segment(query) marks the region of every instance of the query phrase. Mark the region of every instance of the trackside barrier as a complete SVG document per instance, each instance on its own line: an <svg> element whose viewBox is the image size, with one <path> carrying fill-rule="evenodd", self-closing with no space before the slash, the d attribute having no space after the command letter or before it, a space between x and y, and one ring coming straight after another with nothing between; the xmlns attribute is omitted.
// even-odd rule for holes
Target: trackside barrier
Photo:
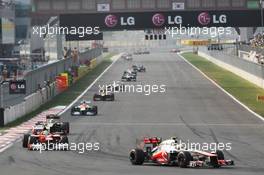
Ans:
<svg viewBox="0 0 264 175"><path fill-rule="evenodd" d="M35 110L40 106L48 101L58 93L53 94L49 92L53 89L55 90L55 82L48 87L42 89L37 92L30 95L25 98L23 102L13 106L11 106L5 109L3 113L4 113L4 125L5 125L27 114Z"/></svg>
<svg viewBox="0 0 264 175"><path fill-rule="evenodd" d="M12 106L14 105L22 102L26 96L28 96L33 93L34 93L38 90L39 84L42 88L43 87L45 86L45 82L49 81L51 82L55 81L57 75L68 70L74 65L73 60L71 57L63 59L57 60L53 62L42 66L37 68L37 69L27 72L24 78L26 81L27 87L27 91L26 89L27 94L23 94L9 95L9 88L8 83L3 84L4 98L4 107ZM81 63L88 62L92 59L95 58L99 57L102 53L100 48L95 48L79 54L79 59Z"/></svg>
<svg viewBox="0 0 264 175"><path fill-rule="evenodd" d="M23 101L18 104L2 109L0 107L0 126L3 126L19 118L24 116L29 113L35 110L45 103L47 102L61 92L57 92L56 84L51 82L50 86L47 86L36 92L25 97ZM99 56L97 55L99 57L93 59L87 57L87 59L92 59L91 62L93 62L93 68L103 60L104 56L100 55ZM100 53L96 50L96 52L94 52L94 57L95 55Z"/></svg>
<svg viewBox="0 0 264 175"><path fill-rule="evenodd" d="M4 108L0 108L0 127L3 127L4 125Z"/></svg>
<svg viewBox="0 0 264 175"><path fill-rule="evenodd" d="M254 84L262 88L264 88L264 66L236 57L225 55L224 56L222 52L215 52L199 51L198 54L199 56L203 57L217 65L239 76L244 79L245 79Z"/></svg>
<svg viewBox="0 0 264 175"><path fill-rule="evenodd" d="M92 69L96 66L96 58L95 58L91 60L90 63L89 68Z"/></svg>

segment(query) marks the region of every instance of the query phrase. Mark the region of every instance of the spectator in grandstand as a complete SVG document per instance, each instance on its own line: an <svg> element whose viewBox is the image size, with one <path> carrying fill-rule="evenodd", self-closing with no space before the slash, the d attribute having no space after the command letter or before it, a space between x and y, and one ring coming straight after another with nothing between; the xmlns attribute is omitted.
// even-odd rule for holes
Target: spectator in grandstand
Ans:
<svg viewBox="0 0 264 175"><path fill-rule="evenodd" d="M259 33L260 34L255 35L253 39L251 41L251 46L257 48L264 48L264 35Z"/></svg>
<svg viewBox="0 0 264 175"><path fill-rule="evenodd" d="M79 62L78 58L79 60L78 56L79 58L79 52L76 47L75 47L73 51L72 52L72 57L73 61L76 66L78 65L78 60Z"/></svg>
<svg viewBox="0 0 264 175"><path fill-rule="evenodd" d="M2 73L3 79L5 82L8 76L8 71L6 65L4 65Z"/></svg>
<svg viewBox="0 0 264 175"><path fill-rule="evenodd" d="M67 57L68 51L67 47L64 47L63 52L63 56L65 60Z"/></svg>

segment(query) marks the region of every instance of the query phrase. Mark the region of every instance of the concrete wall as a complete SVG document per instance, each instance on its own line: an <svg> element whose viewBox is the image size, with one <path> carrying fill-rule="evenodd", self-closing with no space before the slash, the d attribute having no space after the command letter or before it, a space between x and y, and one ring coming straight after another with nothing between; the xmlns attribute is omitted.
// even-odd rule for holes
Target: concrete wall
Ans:
<svg viewBox="0 0 264 175"><path fill-rule="evenodd" d="M47 64L40 67L34 70L27 72L24 78L26 80L27 88L27 92L24 96L24 94L14 95L9 95L9 86L6 82L3 86L4 97L0 97L0 98L4 98L4 107L7 107L18 104L23 101L25 97L31 95L29 94L35 93L38 89L38 84L42 87L46 86L45 85L45 81L48 81L53 82L58 74L67 70L73 65L73 60L70 58L65 58L67 59L58 60L52 63ZM101 54L101 49L97 48L98 49L93 49L86 52L80 54L79 59L84 61L86 60L90 60L97 57L99 58L102 53Z"/></svg>
<svg viewBox="0 0 264 175"><path fill-rule="evenodd" d="M40 90L36 90L25 97L20 99L19 103L5 107L3 114L3 117L1 113L0 114L0 120L4 119L2 124L1 122L0 125L5 125L35 110L43 104L45 103L54 97L59 93L56 88L55 82L48 87L43 88ZM64 59L46 67L41 68L31 72L29 77L31 77L30 79L26 79L30 87L30 83L34 83L34 84L40 80L42 81L45 73L54 74L54 77L68 69L72 64L72 63L71 59ZM80 55L80 59L93 60L94 60L96 66L97 65L103 60L104 55L101 54L101 49L95 49ZM59 67L55 65L59 64Z"/></svg>
<svg viewBox="0 0 264 175"><path fill-rule="evenodd" d="M5 125L27 114L35 110L43 104L50 100L51 99L56 95L57 95L55 84L54 82L50 87L43 88L43 89L26 97L23 102L20 103L9 107L4 110L4 125Z"/></svg>
<svg viewBox="0 0 264 175"><path fill-rule="evenodd" d="M230 71L239 76L262 88L264 88L264 66L257 64L247 60L232 56L229 56L222 53L224 52L214 52L200 51L199 50L198 55L203 57L217 65L229 71Z"/></svg>

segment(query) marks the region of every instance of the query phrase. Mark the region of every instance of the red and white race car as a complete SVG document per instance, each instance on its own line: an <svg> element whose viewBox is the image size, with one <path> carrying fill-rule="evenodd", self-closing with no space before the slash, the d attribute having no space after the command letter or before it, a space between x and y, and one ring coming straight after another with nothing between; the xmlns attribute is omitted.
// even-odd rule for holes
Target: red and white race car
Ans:
<svg viewBox="0 0 264 175"><path fill-rule="evenodd" d="M62 135L58 133L51 133L47 130L44 130L39 133L31 134L25 134L23 140L23 146L24 148L28 148L30 150L37 150L42 149L40 150L45 150L52 147L53 151L54 149L59 150L67 148L68 142L69 144L67 135Z"/></svg>
<svg viewBox="0 0 264 175"><path fill-rule="evenodd" d="M234 165L234 160L225 160L223 152L219 150L210 153L208 152L197 150L188 150L184 148L182 144L179 144L179 140L177 138L173 138L166 140L162 141L161 138L155 137L150 138L144 138L142 142L138 146L137 148L131 150L129 154L129 159L133 165L141 165L144 163L154 163L162 165L173 165L178 166L182 168L195 167L209 167L218 168L222 166Z"/></svg>

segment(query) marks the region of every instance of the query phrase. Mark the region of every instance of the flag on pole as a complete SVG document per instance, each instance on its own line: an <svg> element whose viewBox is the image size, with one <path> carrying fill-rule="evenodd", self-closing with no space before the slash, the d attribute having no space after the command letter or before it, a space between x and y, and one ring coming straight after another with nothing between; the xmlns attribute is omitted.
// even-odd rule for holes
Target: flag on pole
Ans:
<svg viewBox="0 0 264 175"><path fill-rule="evenodd" d="M97 4L97 11L101 11L105 12L106 11L110 11L110 4L106 3L99 3L101 4Z"/></svg>

